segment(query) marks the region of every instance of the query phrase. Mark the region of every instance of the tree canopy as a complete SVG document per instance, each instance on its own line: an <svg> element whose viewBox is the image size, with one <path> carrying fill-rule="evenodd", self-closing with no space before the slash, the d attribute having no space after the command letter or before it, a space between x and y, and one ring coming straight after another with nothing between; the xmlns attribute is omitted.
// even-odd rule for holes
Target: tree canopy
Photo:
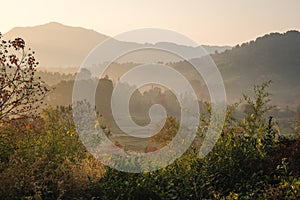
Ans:
<svg viewBox="0 0 300 200"><path fill-rule="evenodd" d="M12 118L28 116L34 113L37 109L43 102L42 101L45 95L48 90L43 84L41 78L35 75L38 64L34 56L35 52L25 47L25 41L21 38L16 38L13 40L4 40L2 35L0 32L0 121L4 121Z"/></svg>

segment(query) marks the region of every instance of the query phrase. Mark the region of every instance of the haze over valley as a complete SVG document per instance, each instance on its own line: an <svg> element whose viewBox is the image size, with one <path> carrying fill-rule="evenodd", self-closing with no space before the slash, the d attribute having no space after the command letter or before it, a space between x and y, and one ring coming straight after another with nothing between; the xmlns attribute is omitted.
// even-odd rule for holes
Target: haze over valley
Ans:
<svg viewBox="0 0 300 200"><path fill-rule="evenodd" d="M285 33L268 33L264 36L260 37L255 40L232 47L226 46L214 46L204 45L205 50L211 55L222 75L225 83L229 101L237 100L243 92L250 91L251 87L255 84L270 80L273 81L271 92L274 96L274 102L280 105L285 105L290 104L292 108L296 108L299 100L299 80L298 76L300 71L300 32L291 30ZM109 37L98 32L80 27L72 27L53 22L47 24L31 27L22 27L14 28L4 35L7 38L21 37L25 39L27 45L36 51L36 56L40 64L39 71L71 73L70 75L66 75L52 74L52 79L50 74L40 72L45 78L46 83L53 86L62 80L70 80L74 78L71 74L75 73L84 59L94 47ZM108 74L115 82L121 74L139 63L146 63L154 60L170 64L176 68L182 70L191 80L193 76L187 67L188 63L180 58L171 56L160 52L152 52L148 53L155 56L142 56L135 60L134 56L128 58L128 60L120 60L119 64L115 63ZM131 46L143 47L148 46L158 47L166 45L170 48L175 48L179 51L186 52L191 60L198 60L205 59L206 54L200 55L189 54L195 48L202 48L179 45L172 43L141 44L129 42L117 41L117 45L122 49ZM193 80L196 81L204 81L202 80Z"/></svg>
<svg viewBox="0 0 300 200"><path fill-rule="evenodd" d="M265 0L240 1L236 0L217 1L179 0L148 1L144 0L118 1L114 0L100 0L81 1L77 0L25 1L10 0L1 2L0 47L0 200L19 199L79 199L83 200L98 199L143 199L148 200L188 199L192 200L205 199L225 200L264 199L300 200L300 22L300 0L279 1Z"/></svg>

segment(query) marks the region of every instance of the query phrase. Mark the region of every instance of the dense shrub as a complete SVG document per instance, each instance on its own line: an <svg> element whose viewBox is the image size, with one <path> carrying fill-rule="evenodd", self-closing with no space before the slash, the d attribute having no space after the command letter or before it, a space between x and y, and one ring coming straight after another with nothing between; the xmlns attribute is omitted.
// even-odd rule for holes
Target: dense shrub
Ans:
<svg viewBox="0 0 300 200"><path fill-rule="evenodd" d="M72 121L70 108L61 107L56 109L49 108L43 111L41 118L34 119L18 120L6 124L1 127L0 136L1 147L0 184L0 196L7 199L16 198L54 199L59 198L75 196L79 194L83 189L99 179L104 172L104 168L90 154L86 152L77 135Z"/></svg>
<svg viewBox="0 0 300 200"><path fill-rule="evenodd" d="M239 104L234 104L228 108L224 129L218 141L211 152L203 159L198 159L198 146L194 145L180 158L176 162L165 168L155 172L140 174L132 174L120 172L108 168L106 174L98 183L88 190L89 198L96 197L100 199L218 199L296 199L300 197L299 184L299 155L299 138L287 138L278 135L273 127L275 123L272 118L267 116L268 111L273 108L269 104L269 95L266 90L270 82L254 87L254 98L244 95L244 100L251 108L245 114L244 119L238 119L234 118L236 108ZM199 137L205 136L204 132L209 122L210 107L208 103L208 110L201 118L201 123L199 127ZM292 149L286 149L288 143ZM287 155L288 151L292 156ZM288 159L291 163L286 163Z"/></svg>
<svg viewBox="0 0 300 200"><path fill-rule="evenodd" d="M242 119L235 117L237 104L228 107L224 128L213 150L205 157L200 159L198 155L202 139L205 135L205 131L209 122L210 108L208 103L207 111L201 117L201 122L197 133L199 142L193 144L184 155L168 166L160 170L141 174L125 173L103 166L88 153L80 142L72 121L71 108L63 107L55 109L49 108L44 111L42 117L34 119L18 120L1 125L0 138L1 157L0 172L1 197L8 199L16 198L53 199L61 198L90 199L300 199L300 167L300 137L281 137L273 127L276 121L267 115L270 108L267 90L268 82L260 86L255 86L254 98L245 95L244 100L250 107ZM176 119L170 118L162 133L168 134L168 130L177 129L171 125L176 123ZM171 134L167 136L160 135L156 140L159 144L163 143L162 138L170 139Z"/></svg>

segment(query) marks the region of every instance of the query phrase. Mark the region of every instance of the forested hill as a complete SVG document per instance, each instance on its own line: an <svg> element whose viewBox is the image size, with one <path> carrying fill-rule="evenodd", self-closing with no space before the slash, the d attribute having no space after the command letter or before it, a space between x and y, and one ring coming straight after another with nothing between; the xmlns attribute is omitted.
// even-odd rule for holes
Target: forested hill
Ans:
<svg viewBox="0 0 300 200"><path fill-rule="evenodd" d="M300 31L289 31L283 34L277 33L273 33L260 37L253 41L239 45L230 50L226 50L225 52L212 55L213 59L220 70L226 83L227 92L230 98L240 96L241 91L247 90L251 85L269 80L273 80L273 85L271 91L279 102L285 101L285 103L299 103L300 91Z"/></svg>

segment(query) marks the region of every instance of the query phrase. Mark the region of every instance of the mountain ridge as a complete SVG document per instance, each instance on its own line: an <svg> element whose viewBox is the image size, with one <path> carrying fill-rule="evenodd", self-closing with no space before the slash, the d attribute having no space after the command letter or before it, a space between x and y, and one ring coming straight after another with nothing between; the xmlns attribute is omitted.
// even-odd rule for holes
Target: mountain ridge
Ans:
<svg viewBox="0 0 300 200"><path fill-rule="evenodd" d="M300 73L300 32L297 30L293 30L283 33L270 33L258 38L255 40L233 47L232 50L225 51L219 54L214 54L212 57L219 69L228 88L228 94L236 97L240 96L241 91L250 91L250 89L253 85L272 80L271 92L275 98L287 104L299 104L300 90L300 81L299 77Z"/></svg>
<svg viewBox="0 0 300 200"><path fill-rule="evenodd" d="M82 62L92 49L97 45L110 37L94 30L76 26L70 26L55 22L51 22L44 24L35 26L23 27L15 27L3 35L9 39L13 39L16 37L20 37L24 39L26 43L26 46L36 51L36 57L40 62L42 67L79 67ZM170 46L173 48L179 49L188 55L192 55L188 58L200 57L204 55L194 55L193 52L195 52L193 48L200 48L198 47L193 47L175 44L174 43ZM216 46L202 45L207 51L207 53L221 52L232 47L226 46ZM116 40L117 44L114 50L118 50L118 47L125 48L129 45L139 46L142 47L147 46L147 44L142 44ZM147 62L151 62L154 60L160 60L165 62L174 61L165 56L154 56L153 60L146 60L149 59L147 56L142 58ZM155 47L163 43L159 43L153 44L149 44Z"/></svg>

